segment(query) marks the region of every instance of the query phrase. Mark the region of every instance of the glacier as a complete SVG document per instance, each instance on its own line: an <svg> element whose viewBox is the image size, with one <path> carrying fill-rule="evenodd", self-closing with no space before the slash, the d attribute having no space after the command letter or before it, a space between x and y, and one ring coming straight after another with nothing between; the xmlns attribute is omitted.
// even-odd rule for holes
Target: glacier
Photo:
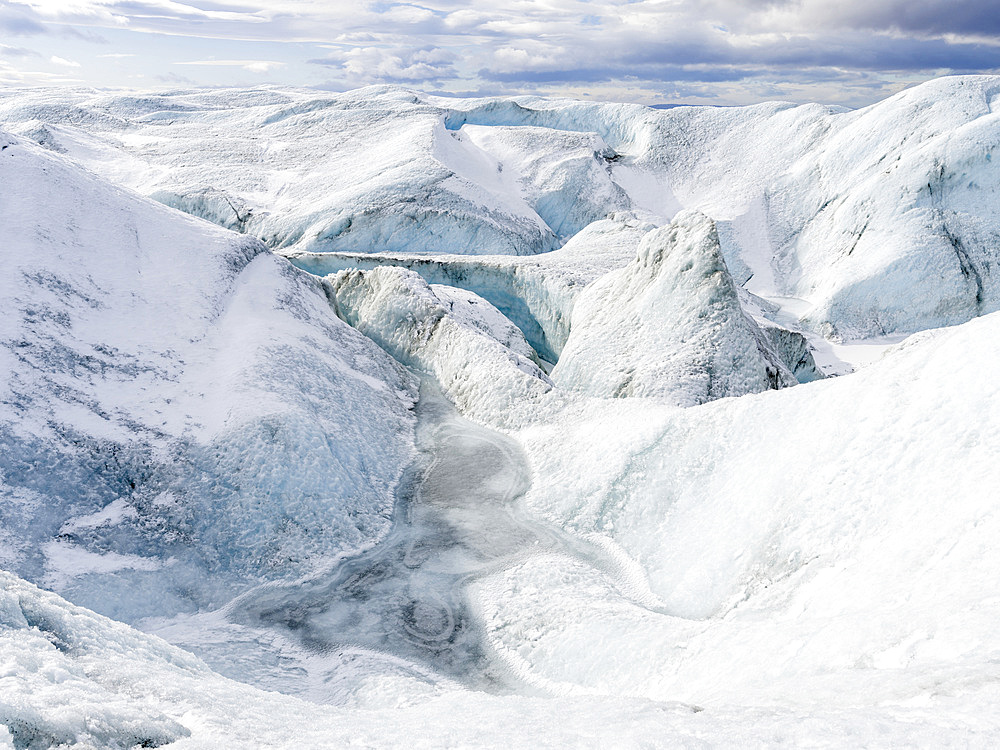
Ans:
<svg viewBox="0 0 1000 750"><path fill-rule="evenodd" d="M994 110L1000 77L962 76L929 81L860 111L787 103L667 109L527 97L448 99L383 85L337 95L278 87L141 94L73 89L4 89L0 94L0 446L0 748L78 747L605 746L993 746L1000 735L995 536L1000 394L996 385L998 194L992 158L1000 133Z"/></svg>

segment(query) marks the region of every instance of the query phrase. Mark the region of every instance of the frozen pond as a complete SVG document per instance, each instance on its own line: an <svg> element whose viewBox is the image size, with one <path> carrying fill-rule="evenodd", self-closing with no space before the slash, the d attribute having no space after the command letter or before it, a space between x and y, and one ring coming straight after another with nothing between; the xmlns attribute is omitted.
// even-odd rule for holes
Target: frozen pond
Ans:
<svg viewBox="0 0 1000 750"><path fill-rule="evenodd" d="M284 630L312 654L331 654L351 647L394 656L474 688L502 691L512 688L507 677L493 666L484 649L482 635L465 602L464 589L469 580L557 542L544 529L520 518L515 505L531 481L525 458L514 440L461 418L433 384L425 383L421 390L417 441L421 454L399 490L392 530L379 545L353 558L346 559L328 573L308 581L264 586L244 595L228 612L229 620L250 627Z"/></svg>

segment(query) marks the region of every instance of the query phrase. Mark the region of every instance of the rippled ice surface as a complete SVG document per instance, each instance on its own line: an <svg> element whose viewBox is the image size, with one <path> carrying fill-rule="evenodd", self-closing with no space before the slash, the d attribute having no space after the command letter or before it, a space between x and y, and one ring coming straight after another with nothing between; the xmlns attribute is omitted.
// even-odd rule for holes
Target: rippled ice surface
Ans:
<svg viewBox="0 0 1000 750"><path fill-rule="evenodd" d="M502 678L493 672L481 645L481 638L463 600L463 587L472 578L540 544L540 533L517 518L512 504L530 484L526 462L518 446L512 440L460 418L433 386L425 385L421 394L418 442L423 455L400 492L393 529L381 544L362 555L344 561L331 572L314 580L255 591L231 610L230 618L243 624L288 629L312 652L326 652L352 645L372 649L427 665L430 669L474 687L502 687Z"/></svg>
<svg viewBox="0 0 1000 750"><path fill-rule="evenodd" d="M399 488L392 531L379 545L357 556L340 561L326 573L307 580L264 585L244 594L225 610L149 628L198 654L225 675L286 692L305 694L313 699L339 701L350 687L351 664L361 670L405 672L431 681L443 677L473 688L505 693L517 687L515 679L489 659L480 628L465 602L464 589L471 579L511 564L538 550L552 549L561 544L556 534L520 516L517 501L531 483L526 459L516 441L461 418L431 382L421 386L417 442L421 453Z"/></svg>

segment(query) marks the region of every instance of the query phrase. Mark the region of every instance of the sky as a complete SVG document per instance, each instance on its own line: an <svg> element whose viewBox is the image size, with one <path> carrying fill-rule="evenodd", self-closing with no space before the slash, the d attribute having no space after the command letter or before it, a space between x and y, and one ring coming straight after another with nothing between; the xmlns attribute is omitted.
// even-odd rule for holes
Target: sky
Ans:
<svg viewBox="0 0 1000 750"><path fill-rule="evenodd" d="M397 84L422 91L450 95L532 94L653 104L676 103L730 105L773 100L864 106L920 81L946 74L1000 72L1000 13L995 0L473 0L430 0L426 2L282 0L0 0L0 86L62 85L155 90L210 86L290 85L340 91L376 83Z"/></svg>

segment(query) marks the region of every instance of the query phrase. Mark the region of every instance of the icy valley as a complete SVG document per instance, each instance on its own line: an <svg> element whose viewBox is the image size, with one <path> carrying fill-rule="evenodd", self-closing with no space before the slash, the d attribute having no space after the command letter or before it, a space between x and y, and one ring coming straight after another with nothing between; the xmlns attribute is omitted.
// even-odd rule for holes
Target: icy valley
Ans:
<svg viewBox="0 0 1000 750"><path fill-rule="evenodd" d="M993 747L1000 739L1000 347L1000 77L970 76L933 80L861 110L784 103L667 109L534 98L445 99L385 85L339 94L274 87L130 94L78 89L0 89L0 748L97 747Z"/></svg>

